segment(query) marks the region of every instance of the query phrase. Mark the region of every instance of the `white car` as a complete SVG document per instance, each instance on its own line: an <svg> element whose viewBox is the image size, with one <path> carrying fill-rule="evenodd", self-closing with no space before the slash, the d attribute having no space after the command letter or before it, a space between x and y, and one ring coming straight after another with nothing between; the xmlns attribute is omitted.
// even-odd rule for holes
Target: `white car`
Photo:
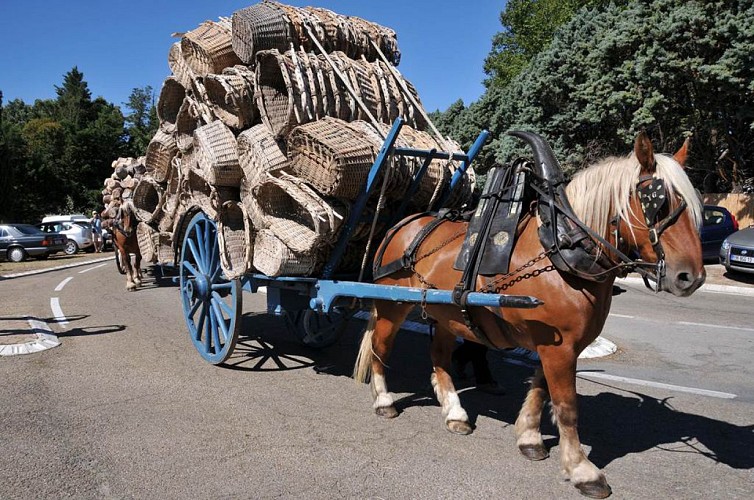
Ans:
<svg viewBox="0 0 754 500"><path fill-rule="evenodd" d="M65 235L68 239L64 252L68 255L72 255L81 250L89 251L94 249L91 225L88 218L83 215L68 215L66 216L48 216L43 218L42 223L35 225L42 231L48 233L58 232Z"/></svg>

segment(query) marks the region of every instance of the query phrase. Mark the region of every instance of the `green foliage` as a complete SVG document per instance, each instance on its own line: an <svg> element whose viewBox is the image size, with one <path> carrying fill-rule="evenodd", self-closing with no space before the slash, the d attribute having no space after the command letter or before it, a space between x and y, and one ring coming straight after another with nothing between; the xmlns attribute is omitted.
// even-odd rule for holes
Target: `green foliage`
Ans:
<svg viewBox="0 0 754 500"><path fill-rule="evenodd" d="M57 98L48 100L36 100L32 106L17 99L0 106L0 221L37 222L42 216L52 213L88 212L101 207L100 194L102 180L111 174L111 163L114 158L131 154L133 143L145 148L144 141L148 134L153 134L157 124L149 86L142 90L144 106L138 119L133 116L126 131L125 120L120 108L101 98L92 99L83 74L75 67L64 76L62 85L55 87ZM140 143L136 142L131 134L140 137Z"/></svg>
<svg viewBox="0 0 754 500"><path fill-rule="evenodd" d="M500 16L500 21L504 29L493 37L491 51L485 60L484 69L489 78L484 83L489 87L504 87L528 65L532 58L548 47L557 29L572 18L575 13L583 7L592 7L607 3L605 0L509 0Z"/></svg>
<svg viewBox="0 0 754 500"><path fill-rule="evenodd" d="M156 132L159 124L154 103L154 93L151 85L146 87L133 89L126 104L127 109L131 111L125 118L128 137L128 156L138 157L144 155L149 142Z"/></svg>

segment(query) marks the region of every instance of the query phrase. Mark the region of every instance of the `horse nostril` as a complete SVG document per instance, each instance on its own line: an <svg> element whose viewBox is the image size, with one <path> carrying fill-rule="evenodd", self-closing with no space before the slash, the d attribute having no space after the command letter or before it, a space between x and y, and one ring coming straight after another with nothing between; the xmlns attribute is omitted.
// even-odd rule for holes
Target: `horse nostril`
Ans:
<svg viewBox="0 0 754 500"><path fill-rule="evenodd" d="M676 275L676 284L680 287L678 288L684 289L688 288L694 284L694 280L690 273L686 272L681 272Z"/></svg>

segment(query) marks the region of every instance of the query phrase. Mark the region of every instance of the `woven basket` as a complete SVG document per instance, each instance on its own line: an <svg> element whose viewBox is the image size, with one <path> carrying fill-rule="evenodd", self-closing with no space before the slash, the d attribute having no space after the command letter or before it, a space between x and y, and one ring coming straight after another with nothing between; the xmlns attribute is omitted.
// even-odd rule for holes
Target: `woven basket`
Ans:
<svg viewBox="0 0 754 500"><path fill-rule="evenodd" d="M276 137L281 137L287 134L296 122L296 114L294 102L294 91L289 68L292 67L292 61L284 56L278 51L274 49L258 52L256 59L255 98L261 119L266 124Z"/></svg>
<svg viewBox="0 0 754 500"><path fill-rule="evenodd" d="M318 121L296 127L288 138L288 154L291 172L312 185L323 195L341 198L353 201L365 185L369 171L377 155L377 149L367 138L340 120L328 117Z"/></svg>
<svg viewBox="0 0 754 500"><path fill-rule="evenodd" d="M180 151L185 152L193 147L193 131L201 124L196 109L197 104L194 98L187 95L184 99L176 118L175 140L176 144Z"/></svg>
<svg viewBox="0 0 754 500"><path fill-rule="evenodd" d="M181 85L185 88L190 88L191 82L195 77L194 73L186 62L181 49L181 42L179 41L172 45L168 55L168 65L174 76Z"/></svg>
<svg viewBox="0 0 754 500"><path fill-rule="evenodd" d="M337 233L344 220L343 214L338 213L313 190L302 181L281 171L278 177L269 175L253 188L252 204L255 227L270 229L285 245L295 252L309 254L314 252L322 245L336 240Z"/></svg>
<svg viewBox="0 0 754 500"><path fill-rule="evenodd" d="M253 62L256 53L261 50L275 49L286 50L290 42L292 42L294 37L290 23L284 18L284 12L277 3L266 1L234 12L232 16L232 42L233 50L244 63L249 64Z"/></svg>
<svg viewBox="0 0 754 500"><path fill-rule="evenodd" d="M194 169L190 169L185 179L182 180L182 185L180 197L183 208L198 207L212 220L217 220L219 207L226 201L240 201L239 190L237 187L233 187L211 186L202 176L202 172Z"/></svg>
<svg viewBox="0 0 754 500"><path fill-rule="evenodd" d="M261 175L284 168L288 165L288 161L279 144L274 138L267 126L263 124L258 124L240 134L237 139L239 162L244 174L241 185L241 195L242 199L249 194Z"/></svg>
<svg viewBox="0 0 754 500"><path fill-rule="evenodd" d="M155 230L147 224L141 221L137 226L136 233L140 252L142 259L148 263L157 263L157 250L159 242L159 232Z"/></svg>
<svg viewBox="0 0 754 500"><path fill-rule="evenodd" d="M270 230L261 230L255 234L253 249L253 267L268 276L307 276L312 274L320 264L317 259L317 255L310 254L306 255L295 253L289 248Z"/></svg>
<svg viewBox="0 0 754 500"><path fill-rule="evenodd" d="M162 87L157 105L157 115L160 121L160 127L165 133L172 134L175 130L175 124L178 113L185 96L185 89L176 77L168 77L164 82Z"/></svg>
<svg viewBox="0 0 754 500"><path fill-rule="evenodd" d="M181 41L181 50L186 62L196 75L203 77L211 73L221 73L224 68L242 63L233 50L231 39L231 21L222 19L218 22L206 21L197 28L185 34Z"/></svg>
<svg viewBox="0 0 754 500"><path fill-rule="evenodd" d="M204 173L204 177L210 185L236 187L240 185L243 173L239 163L236 139L230 129L219 120L197 128L194 132L194 150L199 167Z"/></svg>
<svg viewBox="0 0 754 500"><path fill-rule="evenodd" d="M156 262L165 265L173 265L175 262L175 254L172 243L172 231L168 232L161 231L157 233L156 244Z"/></svg>
<svg viewBox="0 0 754 500"><path fill-rule="evenodd" d="M209 74L204 81L208 99L212 104L213 109L218 118L231 128L240 129L250 126L254 121L257 115L253 96L254 74L250 69L240 65L230 68L226 68L221 75Z"/></svg>
<svg viewBox="0 0 754 500"><path fill-rule="evenodd" d="M248 272L251 268L253 244L253 236L250 222L242 203L227 201L220 207L218 218L218 241L220 253L220 262L226 277L231 280L237 278Z"/></svg>
<svg viewBox="0 0 754 500"><path fill-rule="evenodd" d="M152 179L144 177L133 190L132 197L133 204L135 208L137 218L142 222L149 223L157 221L161 215L161 211L163 191L162 187ZM112 197L115 198L115 192Z"/></svg>
<svg viewBox="0 0 754 500"><path fill-rule="evenodd" d="M170 174L171 161L178 151L176 142L173 136L162 131L158 130L148 145L146 155L146 162L147 172L150 172L154 180L158 182L164 182Z"/></svg>

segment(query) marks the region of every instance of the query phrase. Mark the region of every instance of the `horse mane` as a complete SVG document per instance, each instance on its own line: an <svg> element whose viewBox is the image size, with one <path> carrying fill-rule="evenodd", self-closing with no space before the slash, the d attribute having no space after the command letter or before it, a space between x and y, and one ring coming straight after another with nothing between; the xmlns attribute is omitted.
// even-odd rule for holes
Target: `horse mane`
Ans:
<svg viewBox="0 0 754 500"><path fill-rule="evenodd" d="M604 237L607 237L609 220L616 215L629 222L630 227L634 228L634 221L642 222L643 217L634 213L630 206L630 199L636 189L641 167L634 154L624 157L609 157L577 173L566 187L566 193L576 215L588 226ZM702 218L702 203L695 189L688 178L683 168L672 156L664 154L655 154L657 166L655 177L664 179L669 199L676 194L685 200L693 221L699 228Z"/></svg>
<svg viewBox="0 0 754 500"><path fill-rule="evenodd" d="M118 219L120 219L120 217L121 213L125 213L133 215L135 214L135 208L131 200L127 199L122 202L118 209Z"/></svg>

